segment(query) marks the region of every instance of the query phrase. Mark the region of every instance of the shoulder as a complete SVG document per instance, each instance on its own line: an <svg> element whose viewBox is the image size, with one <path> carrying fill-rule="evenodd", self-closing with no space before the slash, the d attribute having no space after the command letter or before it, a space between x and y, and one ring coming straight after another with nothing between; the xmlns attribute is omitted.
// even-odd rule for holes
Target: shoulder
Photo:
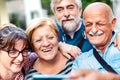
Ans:
<svg viewBox="0 0 120 80"><path fill-rule="evenodd" d="M82 53L77 57L76 58L75 60L85 60L83 59L88 58L92 56L93 54L93 49L90 49L89 51Z"/></svg>
<svg viewBox="0 0 120 80"><path fill-rule="evenodd" d="M33 67L31 67L28 72L25 76L25 80L32 80L32 76L35 74L39 74L38 73Z"/></svg>

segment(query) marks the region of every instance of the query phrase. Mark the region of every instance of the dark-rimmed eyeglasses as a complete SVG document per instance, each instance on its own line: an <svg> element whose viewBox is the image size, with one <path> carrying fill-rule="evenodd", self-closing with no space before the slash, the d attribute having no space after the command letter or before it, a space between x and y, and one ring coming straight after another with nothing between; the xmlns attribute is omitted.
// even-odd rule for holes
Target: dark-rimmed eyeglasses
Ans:
<svg viewBox="0 0 120 80"><path fill-rule="evenodd" d="M8 56L12 58L15 58L19 56L20 54L21 53L23 57L27 57L28 56L28 52L30 52L30 50L29 49L25 49L21 51L15 50L2 50L8 52Z"/></svg>

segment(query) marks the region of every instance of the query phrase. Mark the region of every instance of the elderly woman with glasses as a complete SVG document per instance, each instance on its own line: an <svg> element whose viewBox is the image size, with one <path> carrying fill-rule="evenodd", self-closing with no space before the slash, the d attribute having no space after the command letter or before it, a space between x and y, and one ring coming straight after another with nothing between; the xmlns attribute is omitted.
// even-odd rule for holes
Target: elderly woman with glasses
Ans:
<svg viewBox="0 0 120 80"><path fill-rule="evenodd" d="M5 26L1 29L0 30L0 80L23 80L23 75L22 71L23 67L28 55L29 49L29 41L27 36L24 31L18 28L11 25L7 25Z"/></svg>

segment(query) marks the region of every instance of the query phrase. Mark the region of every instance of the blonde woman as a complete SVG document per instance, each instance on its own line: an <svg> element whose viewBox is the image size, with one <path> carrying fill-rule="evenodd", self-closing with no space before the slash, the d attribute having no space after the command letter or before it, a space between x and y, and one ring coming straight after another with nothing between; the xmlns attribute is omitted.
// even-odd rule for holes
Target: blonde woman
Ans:
<svg viewBox="0 0 120 80"><path fill-rule="evenodd" d="M38 74L42 74L40 75L45 74L53 75L60 74L68 74L71 70L73 60L69 59L62 55L63 53L59 50L58 45L59 47L59 33L53 20L49 18L45 18L43 19L36 19L32 20L28 27L27 28L26 32L30 40L33 51L38 55L38 59L35 61L33 65L30 69L26 76L25 75L25 80L31 80L33 75Z"/></svg>

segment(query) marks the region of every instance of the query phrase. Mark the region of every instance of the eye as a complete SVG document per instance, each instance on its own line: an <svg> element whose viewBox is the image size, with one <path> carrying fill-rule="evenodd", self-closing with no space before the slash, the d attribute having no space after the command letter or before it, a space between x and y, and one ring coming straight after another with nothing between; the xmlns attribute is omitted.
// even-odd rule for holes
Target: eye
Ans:
<svg viewBox="0 0 120 80"><path fill-rule="evenodd" d="M64 9L62 7L58 7L56 10L56 11L60 12Z"/></svg>
<svg viewBox="0 0 120 80"><path fill-rule="evenodd" d="M31 51L27 49L25 49L24 51L23 49L23 54L25 54Z"/></svg>
<svg viewBox="0 0 120 80"><path fill-rule="evenodd" d="M55 37L53 36L49 36L48 39L53 39Z"/></svg>
<svg viewBox="0 0 120 80"><path fill-rule="evenodd" d="M86 22L85 27L91 27L93 25L91 23L87 23Z"/></svg>
<svg viewBox="0 0 120 80"><path fill-rule="evenodd" d="M13 55L17 53L19 51L15 50L9 50L9 54L13 54Z"/></svg>
<svg viewBox="0 0 120 80"><path fill-rule="evenodd" d="M37 39L39 40L35 40L35 42L41 42L41 39Z"/></svg>
<svg viewBox="0 0 120 80"><path fill-rule="evenodd" d="M69 5L68 8L69 10L73 10L74 8L74 6L73 5Z"/></svg>
<svg viewBox="0 0 120 80"><path fill-rule="evenodd" d="M97 25L100 27L106 25L103 23L98 23Z"/></svg>

